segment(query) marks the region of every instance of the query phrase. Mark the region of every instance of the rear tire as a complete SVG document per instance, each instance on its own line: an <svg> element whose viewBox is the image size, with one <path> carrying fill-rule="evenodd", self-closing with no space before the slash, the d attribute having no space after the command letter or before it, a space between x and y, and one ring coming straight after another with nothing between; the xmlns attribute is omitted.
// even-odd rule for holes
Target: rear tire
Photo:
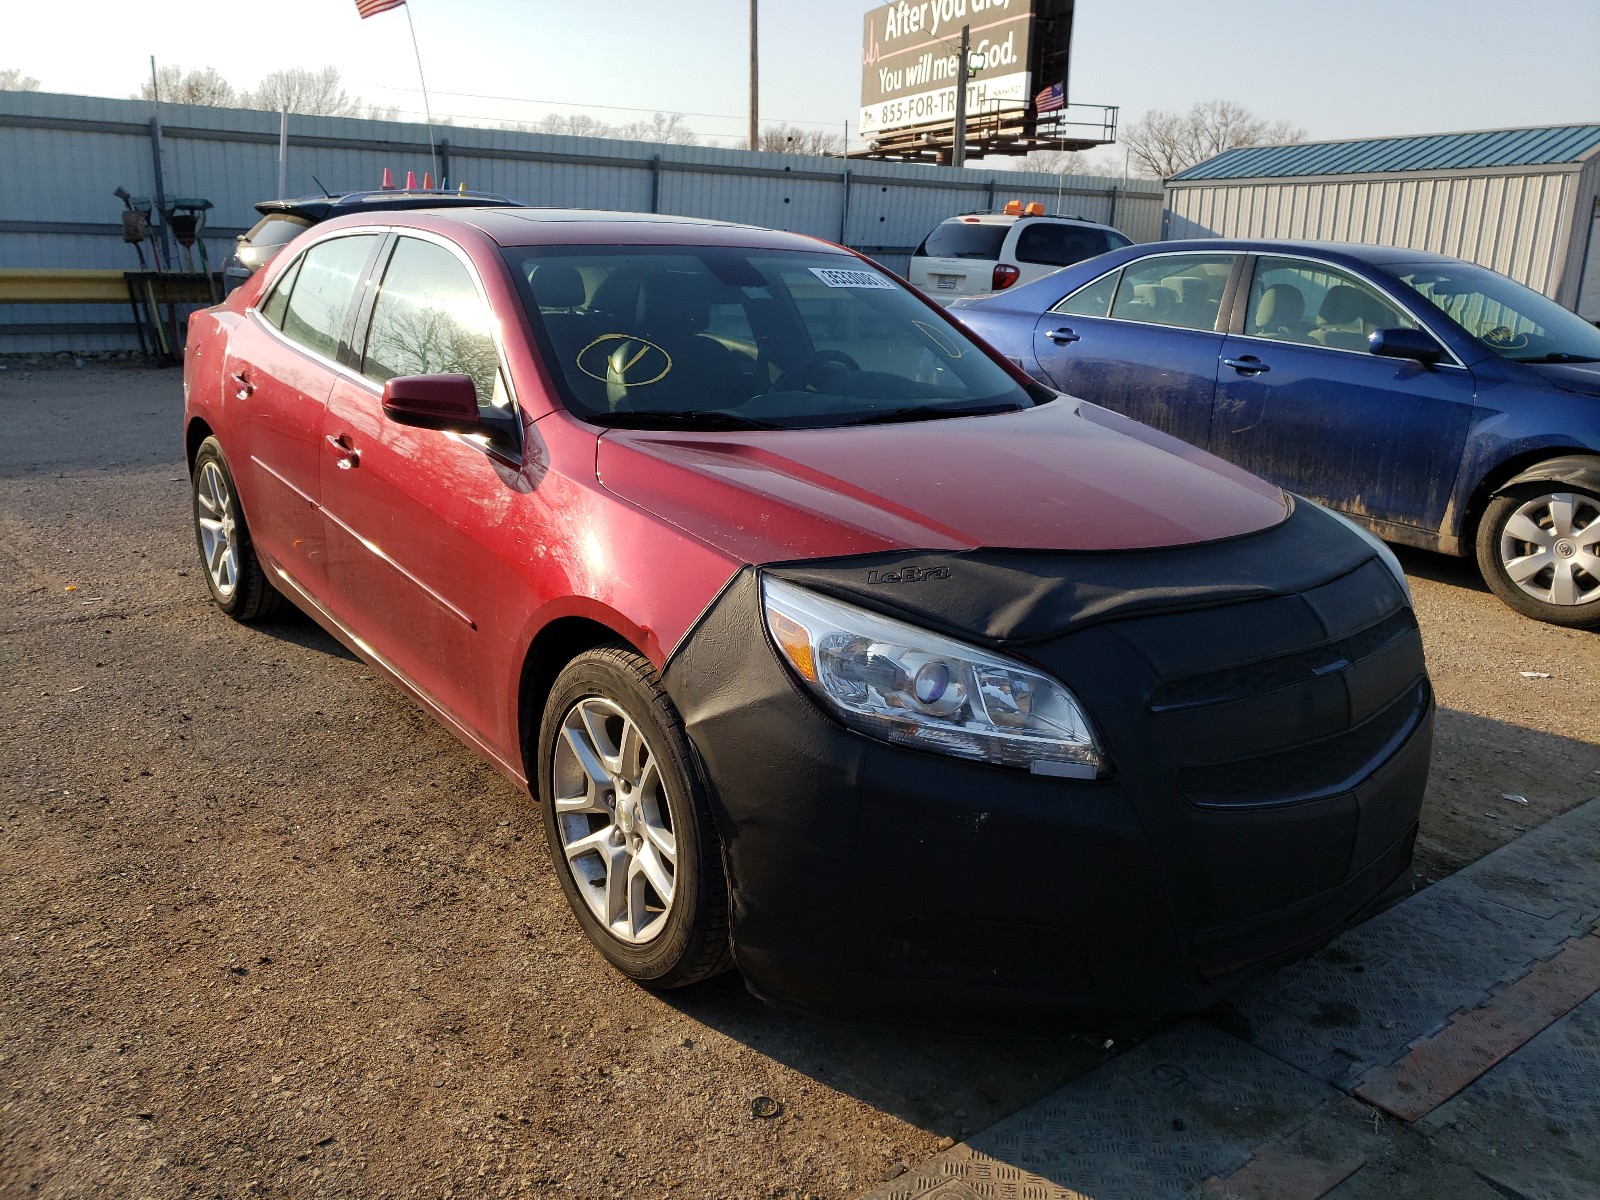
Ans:
<svg viewBox="0 0 1600 1200"><path fill-rule="evenodd" d="M1490 589L1511 608L1537 620L1566 627L1589 628L1600 626L1600 490L1579 483L1556 480L1531 480L1512 485L1492 499L1479 526L1475 549L1479 567Z"/></svg>
<svg viewBox="0 0 1600 1200"><path fill-rule="evenodd" d="M622 973L652 990L692 985L731 966L728 895L717 836L682 721L647 659L625 646L609 644L578 655L559 675L547 701L539 734L537 790L552 863L571 908L591 943Z"/></svg>
<svg viewBox="0 0 1600 1200"><path fill-rule="evenodd" d="M267 617L279 609L283 598L269 583L257 557L228 466L216 438L208 437L200 446L191 469L192 510L197 546L211 597L218 608L239 622L248 623Z"/></svg>

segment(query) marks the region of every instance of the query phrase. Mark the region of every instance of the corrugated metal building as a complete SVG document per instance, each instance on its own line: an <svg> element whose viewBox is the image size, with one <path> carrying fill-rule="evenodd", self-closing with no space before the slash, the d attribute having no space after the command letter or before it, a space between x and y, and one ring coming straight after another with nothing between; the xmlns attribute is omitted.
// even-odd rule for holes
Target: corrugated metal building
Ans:
<svg viewBox="0 0 1600 1200"><path fill-rule="evenodd" d="M541 205L658 212L759 224L844 242L902 273L915 246L936 223L958 212L995 208L1014 197L1117 226L1138 242L1160 237L1163 189L1152 181L947 168L451 126L438 128L450 179ZM254 201L277 196L279 117L272 113L40 93L0 92L0 267L132 269L135 251L121 241L119 185L140 196L155 193L158 163L167 196L203 196L216 204L205 226L211 264L219 267L233 237L255 223ZM317 194L317 179L336 192L376 187L383 168L421 173L431 164L425 127L420 124L295 115L288 122L287 189L290 195ZM0 352L130 348L136 343L125 311L102 306L0 304Z"/></svg>
<svg viewBox="0 0 1600 1200"><path fill-rule="evenodd" d="M1436 252L1479 263L1524 283L1593 320L1600 321L1600 123L1232 149L1177 174L1167 182L1168 238L1231 237L1316 239L1396 245Z"/></svg>

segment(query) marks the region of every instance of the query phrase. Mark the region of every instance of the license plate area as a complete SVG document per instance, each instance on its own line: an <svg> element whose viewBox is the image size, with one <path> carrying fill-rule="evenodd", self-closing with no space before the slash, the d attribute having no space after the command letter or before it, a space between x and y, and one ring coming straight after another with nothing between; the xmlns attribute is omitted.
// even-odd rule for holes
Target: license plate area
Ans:
<svg viewBox="0 0 1600 1200"><path fill-rule="evenodd" d="M934 278L936 288L942 290L955 290L961 281L962 277L954 275L936 274Z"/></svg>

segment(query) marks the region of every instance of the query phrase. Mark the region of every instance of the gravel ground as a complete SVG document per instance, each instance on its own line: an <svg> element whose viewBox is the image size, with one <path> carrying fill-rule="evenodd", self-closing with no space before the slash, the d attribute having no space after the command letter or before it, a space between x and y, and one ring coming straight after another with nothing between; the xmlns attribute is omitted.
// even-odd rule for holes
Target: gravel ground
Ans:
<svg viewBox="0 0 1600 1200"><path fill-rule="evenodd" d="M1135 1018L1099 1018L1053 1029L995 1028L980 1034L927 1033L807 1020L765 1008L731 977L667 998L625 984L591 952L566 910L527 799L301 616L244 629L211 610L188 531L188 489L178 450L178 373L102 366L0 371L0 578L8 603L0 673L9 730L0 747L0 1196L405 1196L850 1197L1061 1085L1149 1026ZM1419 882L1440 877L1599 790L1600 639L1520 620L1490 597L1466 566L1422 554L1407 556L1442 712L1418 862Z"/></svg>

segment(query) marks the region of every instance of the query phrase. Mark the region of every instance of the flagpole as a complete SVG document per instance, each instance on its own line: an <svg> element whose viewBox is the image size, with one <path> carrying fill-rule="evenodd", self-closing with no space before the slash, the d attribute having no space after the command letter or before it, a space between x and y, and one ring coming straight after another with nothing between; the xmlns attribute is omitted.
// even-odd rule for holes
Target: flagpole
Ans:
<svg viewBox="0 0 1600 1200"><path fill-rule="evenodd" d="M429 99L420 54L420 49L410 11L410 3L404 3L400 6L405 10L414 48L424 102L430 149L430 162L433 176L439 183L442 188L445 183L439 175L436 146Z"/></svg>

